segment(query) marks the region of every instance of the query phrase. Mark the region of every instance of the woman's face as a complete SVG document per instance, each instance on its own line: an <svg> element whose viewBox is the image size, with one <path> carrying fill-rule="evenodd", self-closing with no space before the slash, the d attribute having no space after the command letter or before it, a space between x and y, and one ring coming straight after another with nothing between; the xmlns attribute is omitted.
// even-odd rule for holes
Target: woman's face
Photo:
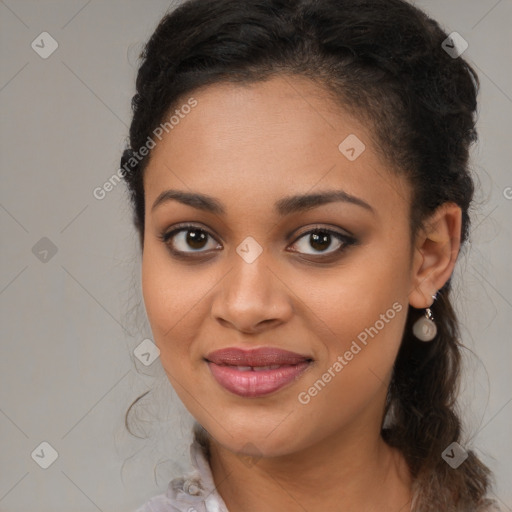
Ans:
<svg viewBox="0 0 512 512"><path fill-rule="evenodd" d="M144 302L162 364L174 388L189 411L221 445L230 450L269 456L296 452L328 438L333 440L379 432L387 387L404 328L409 296L412 287L409 227L409 186L390 171L379 157L371 141L369 128L334 105L320 88L305 79L283 76L249 86L222 84L207 87L192 95L198 105L180 110L179 120L156 144L144 178L146 212L142 273ZM338 198L328 202L289 198L339 192ZM209 198L188 202L170 198L170 190ZM242 349L218 358L211 352L229 348ZM273 348L297 354L295 358L275 352ZM165 240L161 238L178 227L183 229ZM252 356L247 350L269 348Z"/></svg>

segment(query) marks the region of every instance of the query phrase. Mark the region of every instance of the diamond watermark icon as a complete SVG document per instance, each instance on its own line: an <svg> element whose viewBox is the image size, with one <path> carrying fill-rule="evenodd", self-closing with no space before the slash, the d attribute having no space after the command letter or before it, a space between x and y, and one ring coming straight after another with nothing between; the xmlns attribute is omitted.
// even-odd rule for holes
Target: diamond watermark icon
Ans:
<svg viewBox="0 0 512 512"><path fill-rule="evenodd" d="M468 456L468 454L461 445L456 442L452 442L443 452L442 457L452 468L456 469L465 461Z"/></svg>
<svg viewBox="0 0 512 512"><path fill-rule="evenodd" d="M453 59L457 58L465 52L469 45L467 41L457 32L452 32L442 43L442 47Z"/></svg>
<svg viewBox="0 0 512 512"><path fill-rule="evenodd" d="M248 236L240 243L236 249L236 251L247 263L251 263L255 261L263 251L263 249L259 243L252 237Z"/></svg>
<svg viewBox="0 0 512 512"><path fill-rule="evenodd" d="M56 40L47 32L42 32L32 41L31 46L34 51L43 59L49 58L59 46Z"/></svg>
<svg viewBox="0 0 512 512"><path fill-rule="evenodd" d="M256 454L254 455L239 454L240 460L248 467L252 467L261 459L262 455L261 453L255 445L251 443L246 443L242 450L244 451L248 451Z"/></svg>
<svg viewBox="0 0 512 512"><path fill-rule="evenodd" d="M338 148L341 153L350 161L354 161L365 151L366 147L364 143L354 134L350 134L339 144Z"/></svg>
<svg viewBox="0 0 512 512"><path fill-rule="evenodd" d="M160 353L159 348L155 345L151 339L144 339L134 350L134 354L145 366L149 366L159 357Z"/></svg>
<svg viewBox="0 0 512 512"><path fill-rule="evenodd" d="M31 454L32 459L38 464L41 468L46 469L53 464L58 457L58 452L47 442L41 442L35 449Z"/></svg>
<svg viewBox="0 0 512 512"><path fill-rule="evenodd" d="M57 253L58 249L56 245L52 241L46 237L42 237L32 248L32 252L42 263L46 263Z"/></svg>

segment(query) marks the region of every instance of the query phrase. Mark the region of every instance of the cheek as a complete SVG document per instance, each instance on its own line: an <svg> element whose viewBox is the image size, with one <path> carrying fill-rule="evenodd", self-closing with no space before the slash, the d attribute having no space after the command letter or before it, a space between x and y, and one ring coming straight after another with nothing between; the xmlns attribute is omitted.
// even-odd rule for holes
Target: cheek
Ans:
<svg viewBox="0 0 512 512"><path fill-rule="evenodd" d="M174 286L172 277L158 261L153 257L149 248L146 248L143 258L142 269L142 290L145 308L151 327L157 343L161 341L159 338L167 331L172 328L172 324L171 320L176 317L177 311L174 311L178 304L174 296L173 290Z"/></svg>
<svg viewBox="0 0 512 512"><path fill-rule="evenodd" d="M158 264L148 251L147 260L143 261L142 282L143 296L148 319L150 324L154 342L160 351L160 363L166 374L171 384L182 400L187 398L180 395L181 390L190 388L189 378L192 373L187 355L190 349L190 341L184 330L184 322L187 318L187 311L191 309L189 304L192 303L183 291L184 286L177 286L178 277L175 272L168 271L169 266Z"/></svg>
<svg viewBox="0 0 512 512"><path fill-rule="evenodd" d="M358 303L353 296L351 303L341 304L336 308L337 316L333 313L327 320L336 335L320 339L324 346L322 356L317 362L315 370L306 378L298 390L295 398L300 404L298 410L311 417L322 418L319 426L316 420L311 423L312 435L327 435L359 416L367 417L370 424L381 412L381 405L385 397L395 359L399 349L407 313L407 305L397 301L384 300L380 297L373 295Z"/></svg>
<svg viewBox="0 0 512 512"><path fill-rule="evenodd" d="M303 280L304 287L300 293L310 309L314 311L322 332L329 333L328 340L341 340L337 348L343 349L343 345L377 323L377 328L390 340L401 337L402 325L404 320L397 310L407 311L409 283L408 277L408 247L403 242L393 246L383 240L371 244L369 248L361 248L347 259L343 265L324 274L321 279L315 282L307 278Z"/></svg>
<svg viewBox="0 0 512 512"><path fill-rule="evenodd" d="M194 286L194 281L189 281L186 274L162 255L157 249L148 244L143 255L142 266L142 290L145 307L150 325L157 345L160 350L163 360L166 353L173 350L179 350L183 343L175 343L182 339L184 326L190 321L190 317L194 315L194 305L198 303L201 287Z"/></svg>
<svg viewBox="0 0 512 512"><path fill-rule="evenodd" d="M317 325L314 329L323 345L317 369L307 381L307 386L311 386L320 379L327 380L330 391L325 394L321 382L316 386L324 395L320 402L325 399L327 405L330 399L342 399L356 407L370 398L387 382L401 342L407 314L408 304L407 294L408 290L407 271L408 265L406 244L397 243L394 247L383 242L373 245L373 250L362 251L350 262L335 271L312 293L314 283L308 282L308 307L315 313L312 317Z"/></svg>

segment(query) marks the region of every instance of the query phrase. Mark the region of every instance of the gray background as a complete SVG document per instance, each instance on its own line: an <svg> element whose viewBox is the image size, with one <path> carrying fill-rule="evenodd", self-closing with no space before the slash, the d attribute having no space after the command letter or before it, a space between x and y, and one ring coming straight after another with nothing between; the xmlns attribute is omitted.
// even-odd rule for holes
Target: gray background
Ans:
<svg viewBox="0 0 512 512"><path fill-rule="evenodd" d="M188 468L188 446L192 421L174 394L157 359L147 368L133 355L134 348L151 335L141 301L139 278L140 257L124 184L117 185L100 201L92 193L116 172L130 121L130 101L134 91L134 56L170 4L167 0L112 0L4 0L0 2L0 160L2 172L1 220L2 258L0 282L1 318L3 332L0 365L0 510L9 512L132 511L150 497L163 491L170 479ZM510 318L512 314L512 286L510 273L512 189L510 137L512 101L511 39L512 4L510 0L423 0L415 3L441 22L447 32L458 31L470 44L463 56L478 70L482 83L479 120L480 141L473 151L473 166L480 187L474 209L472 239L456 270L455 293L465 343L478 356L464 357L468 367L460 403L467 421L466 441L496 473L496 494L505 510L512 510L512 450L510 440L512 413ZM150 388L157 392L138 409L140 440L126 433L123 415L133 399ZM45 60L30 45L45 30L60 46ZM41 468L30 454L41 453L40 443L48 442L59 455L48 469Z"/></svg>

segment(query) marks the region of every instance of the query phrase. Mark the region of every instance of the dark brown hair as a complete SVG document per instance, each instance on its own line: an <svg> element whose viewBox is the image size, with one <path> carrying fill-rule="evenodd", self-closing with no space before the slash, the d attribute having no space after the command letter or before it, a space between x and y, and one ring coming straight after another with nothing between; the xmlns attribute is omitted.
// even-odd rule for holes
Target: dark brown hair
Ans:
<svg viewBox="0 0 512 512"><path fill-rule="evenodd" d="M468 239L470 221L468 212L472 201L474 188L468 164L470 146L478 139L475 127L479 80L474 70L462 57L452 58L441 46L448 36L437 23L416 7L402 0L189 0L163 17L144 49L132 102L133 118L130 129L129 144L121 159L133 206L134 220L143 250L145 207L144 203L143 174L151 154L141 158L137 152L183 98L200 88L220 82L253 83L266 80L278 74L306 77L323 86L342 107L371 126L374 145L386 161L412 185L410 221L411 241L431 213L444 202L455 202L462 210L461 245ZM450 444L461 440L461 422L455 407L460 373L461 345L457 319L450 301L451 280L447 280L432 308L439 332L431 343L420 343L412 334L412 324L423 312L409 306L407 323L388 393L385 417L390 421L382 430L383 439L403 452L414 478L417 498L416 510L435 512L453 510L476 511L490 503L485 497L490 485L490 471L470 449L466 460L455 470L440 455Z"/></svg>

